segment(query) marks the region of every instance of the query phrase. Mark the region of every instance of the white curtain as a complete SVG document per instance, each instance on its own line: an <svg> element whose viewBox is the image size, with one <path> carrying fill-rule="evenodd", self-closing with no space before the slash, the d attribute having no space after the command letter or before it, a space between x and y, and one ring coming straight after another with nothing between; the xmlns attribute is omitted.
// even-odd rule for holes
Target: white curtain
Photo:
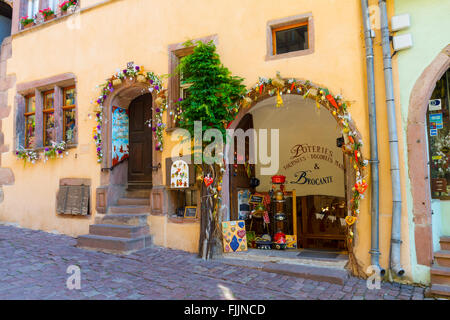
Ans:
<svg viewBox="0 0 450 320"><path fill-rule="evenodd" d="M28 0L28 17L31 18L32 18L38 13L39 9L39 0Z"/></svg>

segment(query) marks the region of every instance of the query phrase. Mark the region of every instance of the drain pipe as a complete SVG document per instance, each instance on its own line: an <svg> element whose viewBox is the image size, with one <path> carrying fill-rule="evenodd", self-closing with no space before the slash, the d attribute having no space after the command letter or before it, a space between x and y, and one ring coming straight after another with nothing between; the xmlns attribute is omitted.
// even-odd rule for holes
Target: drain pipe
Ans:
<svg viewBox="0 0 450 320"><path fill-rule="evenodd" d="M371 265L377 267L380 272L380 276L384 276L385 270L380 266L379 261L380 252L379 251L379 170L377 134L376 107L374 69L373 35L373 30L371 29L368 6L368 0L361 0L366 54L367 84L368 96L369 118L371 170L371 249L369 252L371 255Z"/></svg>
<svg viewBox="0 0 450 320"><path fill-rule="evenodd" d="M397 135L396 112L394 97L390 38L387 13L386 0L379 0L379 5L381 20L381 30L383 55L386 98L388 120L391 170L392 196L393 203L392 212L392 219L390 257L390 268L395 275L399 276L403 276L405 272L401 265L401 225L401 212L402 208L400 182L399 155L398 139Z"/></svg>

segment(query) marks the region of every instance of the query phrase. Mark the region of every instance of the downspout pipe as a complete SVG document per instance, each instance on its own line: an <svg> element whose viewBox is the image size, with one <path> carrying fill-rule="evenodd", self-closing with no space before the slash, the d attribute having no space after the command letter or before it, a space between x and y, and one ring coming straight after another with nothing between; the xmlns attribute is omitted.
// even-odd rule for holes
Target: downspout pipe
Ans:
<svg viewBox="0 0 450 320"><path fill-rule="evenodd" d="M369 252L371 255L371 265L379 269L380 276L385 276L385 270L380 266L379 261L380 252L379 249L379 169L377 133L376 107L375 90L374 67L373 34L370 23L368 4L368 0L361 0L366 54L367 83L368 101L369 123L370 138L371 188L371 249Z"/></svg>
<svg viewBox="0 0 450 320"><path fill-rule="evenodd" d="M401 192L399 161L399 152L396 117L396 109L394 97L392 69L391 49L390 44L390 36L387 12L386 0L379 0L379 5L381 20L380 19L381 29L382 45L384 68L385 87L389 134L390 157L391 173L392 195L392 216L391 239L390 249L391 253L390 258L390 268L393 273L398 276L403 276L405 272L401 265L401 213L402 209Z"/></svg>

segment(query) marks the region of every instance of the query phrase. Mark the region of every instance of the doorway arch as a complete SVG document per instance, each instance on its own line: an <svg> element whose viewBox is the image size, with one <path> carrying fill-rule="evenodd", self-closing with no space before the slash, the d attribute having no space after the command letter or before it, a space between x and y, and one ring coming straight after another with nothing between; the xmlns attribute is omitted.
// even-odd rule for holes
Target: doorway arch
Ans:
<svg viewBox="0 0 450 320"><path fill-rule="evenodd" d="M450 66L450 45L447 45L437 56L432 62L422 73L416 82L411 92L408 111L407 138L408 162L413 208L414 233L417 263L421 265L431 266L433 254L432 241L431 206L431 193L429 181L427 140L426 131L427 124L426 121L428 102L438 81Z"/></svg>
<svg viewBox="0 0 450 320"><path fill-rule="evenodd" d="M365 277L353 253L353 247L358 237L354 238L354 231L357 224L357 217L359 213L359 202L367 188L367 184L363 190L353 188L357 183L361 183L365 176L365 172L368 162L363 159L361 150L362 146L362 137L355 125L348 111L349 103L340 96L331 94L327 88L314 84L309 81L294 79L281 79L278 75L277 78L271 79L260 78L259 82L248 91L241 101L239 110L234 121L228 124L228 129L237 129L242 119L253 110L256 105L264 100L274 97L276 97L277 106L283 105L283 95L299 95L306 99L310 99L315 102L316 108L322 108L330 112L341 129L344 140L343 152L348 156L343 157L345 165L348 169L345 174L345 180L347 188L348 228L347 246L349 255L350 268L353 274ZM230 167L226 166L223 178L223 182L221 196L223 203L230 204ZM230 213L227 211L222 214L228 218ZM225 154L229 154L229 150L225 150Z"/></svg>
<svg viewBox="0 0 450 320"><path fill-rule="evenodd" d="M103 97L101 103L97 102L102 110L101 129L102 145L101 149L103 154L101 161L100 187L96 191L96 208L98 213L106 213L108 206L114 204L123 193L128 183L128 163L125 161L113 167L112 158L112 118L113 106L119 106L127 110L134 99L147 94L151 95L151 119L152 123L156 123L156 117L161 113L155 112L155 106L160 105L162 101L156 101L165 97L165 90L156 90L154 81L140 81L134 76L124 78L120 83L115 85ZM158 169L152 170L152 186L157 186L162 185L163 181L162 171L160 167L162 155L156 148L151 148L151 166Z"/></svg>

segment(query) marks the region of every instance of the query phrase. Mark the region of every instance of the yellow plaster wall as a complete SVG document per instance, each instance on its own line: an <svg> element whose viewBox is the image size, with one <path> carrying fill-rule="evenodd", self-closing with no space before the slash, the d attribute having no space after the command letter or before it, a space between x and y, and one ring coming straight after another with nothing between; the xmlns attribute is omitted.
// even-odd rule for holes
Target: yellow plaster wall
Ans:
<svg viewBox="0 0 450 320"><path fill-rule="evenodd" d="M92 112L91 102L99 95L96 87L119 68L123 68L130 60L158 74L168 74L168 45L215 34L218 36L218 51L225 66L229 67L233 74L243 77L247 86L254 85L259 76L273 77L279 70L282 76L306 79L329 88L335 94L341 94L352 103L350 112L366 143L363 152L366 159L369 154L369 140L364 51L362 33L361 11L359 1L325 0L286 0L282 2L265 0L225 1L183 0L171 1L129 0L117 1L81 12L71 24L68 20L57 21L35 31L24 32L13 37L13 58L8 61L8 73L17 75L17 84L68 72L74 73L77 78L78 103L79 147L71 152L69 159L60 159L52 163L23 166L10 151L2 156L2 166L12 168L16 178L14 186L4 186L5 200L0 206L0 221L18 222L25 227L59 231L73 235L87 233L87 226L94 221L56 217L54 205L58 179L62 177L83 177L92 179L92 193L98 185L100 168L96 161L92 132L95 121L87 116ZM267 21L310 12L313 16L315 29L315 49L314 54L265 62ZM381 48L376 47L376 78L378 111L381 196L380 201L381 220L380 235L381 260L383 267L387 267L389 250L391 202L388 140L382 69ZM167 227L167 224L155 221L162 218L151 217L155 243L162 243L161 229L166 225L167 244L193 251L198 226L189 224ZM365 267L370 264L370 199L362 201L355 247L357 256ZM409 275L409 249L406 210L404 206L403 211L404 219L402 257L403 265ZM6 144L13 148L14 112L2 124ZM178 236L177 232L185 232L191 245L169 242ZM13 107L15 90L10 90L8 100ZM171 154L167 138L163 158ZM81 154L81 147L89 145L89 154ZM83 7L100 2L84 0ZM380 44L379 31L375 43Z"/></svg>

